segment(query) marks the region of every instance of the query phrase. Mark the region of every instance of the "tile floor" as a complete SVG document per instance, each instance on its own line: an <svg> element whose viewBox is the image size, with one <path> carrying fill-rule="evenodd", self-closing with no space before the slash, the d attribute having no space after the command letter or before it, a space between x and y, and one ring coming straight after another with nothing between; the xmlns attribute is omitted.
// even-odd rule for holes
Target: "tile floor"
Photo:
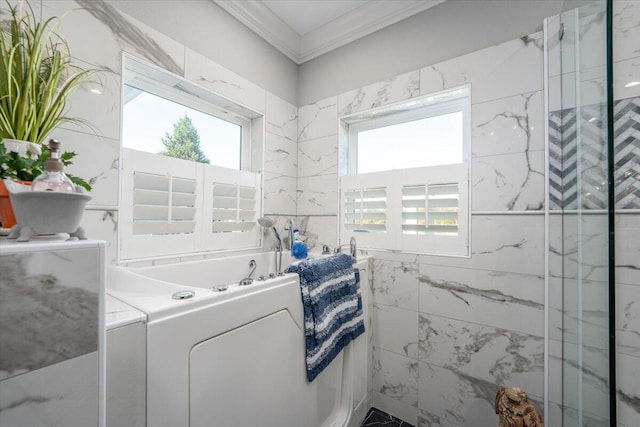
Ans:
<svg viewBox="0 0 640 427"><path fill-rule="evenodd" d="M375 408L371 408L364 421L361 427L377 427L381 426L390 427L413 427L412 425Z"/></svg>

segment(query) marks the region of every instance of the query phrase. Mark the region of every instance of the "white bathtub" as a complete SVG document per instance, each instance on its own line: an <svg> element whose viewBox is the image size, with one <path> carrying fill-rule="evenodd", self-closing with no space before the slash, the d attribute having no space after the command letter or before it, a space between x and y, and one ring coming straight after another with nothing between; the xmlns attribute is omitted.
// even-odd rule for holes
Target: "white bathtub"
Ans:
<svg viewBox="0 0 640 427"><path fill-rule="evenodd" d="M310 384L306 381L303 318L298 276L291 274L242 286L236 284L249 272L249 261L253 259L257 264L254 278L275 271L273 253L258 253L248 255L144 268L113 268L108 275L108 293L147 313L147 426L152 427L242 427L247 426L300 427L359 426L366 413L368 400L368 331L351 344ZM369 289L366 272L361 272L365 325L370 325L368 314ZM194 291L195 297L184 300L173 300L171 294L185 290ZM212 286L228 286L228 291L212 292ZM361 260L358 267L366 271L368 262Z"/></svg>

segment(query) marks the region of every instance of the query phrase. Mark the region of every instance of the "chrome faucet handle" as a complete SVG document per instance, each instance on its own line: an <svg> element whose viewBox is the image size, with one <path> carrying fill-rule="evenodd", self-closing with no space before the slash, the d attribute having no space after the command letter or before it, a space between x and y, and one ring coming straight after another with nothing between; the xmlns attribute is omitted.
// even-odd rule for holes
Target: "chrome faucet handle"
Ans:
<svg viewBox="0 0 640 427"><path fill-rule="evenodd" d="M357 256L357 250L356 241L354 237L351 237L350 241L348 245L350 249L350 253L356 260ZM333 253L336 254L342 253L342 247L346 247L347 245L348 244L343 244L336 247L335 246Z"/></svg>
<svg viewBox="0 0 640 427"><path fill-rule="evenodd" d="M350 244L350 250L351 254L354 258L355 260L357 257L357 248L356 241L355 237L352 237L351 236L349 246Z"/></svg>

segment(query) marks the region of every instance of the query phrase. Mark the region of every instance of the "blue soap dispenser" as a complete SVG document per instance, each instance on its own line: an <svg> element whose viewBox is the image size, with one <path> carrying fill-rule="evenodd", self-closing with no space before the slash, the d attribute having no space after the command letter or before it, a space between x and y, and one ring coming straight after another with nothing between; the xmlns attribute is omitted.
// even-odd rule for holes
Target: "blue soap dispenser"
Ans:
<svg viewBox="0 0 640 427"><path fill-rule="evenodd" d="M291 254L293 258L298 259L306 259L308 255L307 244L299 240L299 231L297 228L293 230L293 234L294 240L291 247Z"/></svg>

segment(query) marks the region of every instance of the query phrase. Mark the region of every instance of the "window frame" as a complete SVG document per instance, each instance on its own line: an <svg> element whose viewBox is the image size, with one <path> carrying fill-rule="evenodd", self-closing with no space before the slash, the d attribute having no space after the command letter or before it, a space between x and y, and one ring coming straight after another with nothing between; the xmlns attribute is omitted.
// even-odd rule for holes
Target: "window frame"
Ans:
<svg viewBox="0 0 640 427"><path fill-rule="evenodd" d="M346 241L351 236L355 236L361 246L376 250L387 250L439 256L462 257L470 258L471 250L471 88L469 84L345 116L340 118L342 164L339 169L341 174L339 193L340 220L339 231L340 241ZM357 173L358 132L449 114L455 112L462 112L463 139L462 162L453 164L416 167L370 172L361 174ZM421 184L435 185L450 183L452 175L458 177L460 205L459 218L459 236L448 240L446 236L423 235L417 236L405 235L402 230L401 218L402 214L401 198L397 193L404 185ZM370 181L377 183L386 183L388 199L387 214L389 233L363 233L351 232L346 229L345 187L353 188L355 182L360 180L371 187ZM411 176L412 170L421 174L426 180ZM434 177L439 171L446 177L440 180ZM348 185L341 178L347 178Z"/></svg>
<svg viewBox="0 0 640 427"><path fill-rule="evenodd" d="M251 127L251 120L236 113L205 101L195 96L190 96L186 93L168 89L169 88L138 74L134 78L136 79L135 85L123 78L123 87L128 86L145 92L163 99L198 111L221 120L235 124L241 127L240 150L240 161L239 170L250 170L252 162L251 159ZM124 120L124 103L122 115ZM135 149L135 147L125 147Z"/></svg>
<svg viewBox="0 0 640 427"><path fill-rule="evenodd" d="M261 249L263 236L256 220L262 215L264 191L264 114L256 111L200 85L127 53L122 53L121 114L124 114L125 85L144 91L167 100L241 126L241 152L240 169L226 167L175 158L124 146L120 146L119 206L120 226L118 230L118 263L181 257L187 255L215 253L221 251L243 251ZM168 175L169 179L195 179L194 219L195 226L192 232L134 234L133 229L135 221L135 176L138 172L144 174ZM251 187L255 192L253 199L255 206L253 219L247 219L239 212L235 222L239 224L237 228L214 231L214 222L224 220L214 218L214 196L211 192L215 184ZM252 222L254 227L246 227L238 222L241 215L244 221ZM168 204L169 211L176 205ZM171 219L167 221L160 219L171 226Z"/></svg>
<svg viewBox="0 0 640 427"><path fill-rule="evenodd" d="M463 112L463 148L462 152L463 158L461 163L470 162L470 157L471 121L470 117L471 113L470 92L468 95L454 99L397 112L383 113L389 107L383 107L370 110L373 115L377 112L382 112L379 117L375 117L355 121L348 125L348 175L357 174L358 136L359 132L430 118L452 113L459 112ZM348 122L349 116L340 119ZM464 88L455 88L458 90Z"/></svg>

